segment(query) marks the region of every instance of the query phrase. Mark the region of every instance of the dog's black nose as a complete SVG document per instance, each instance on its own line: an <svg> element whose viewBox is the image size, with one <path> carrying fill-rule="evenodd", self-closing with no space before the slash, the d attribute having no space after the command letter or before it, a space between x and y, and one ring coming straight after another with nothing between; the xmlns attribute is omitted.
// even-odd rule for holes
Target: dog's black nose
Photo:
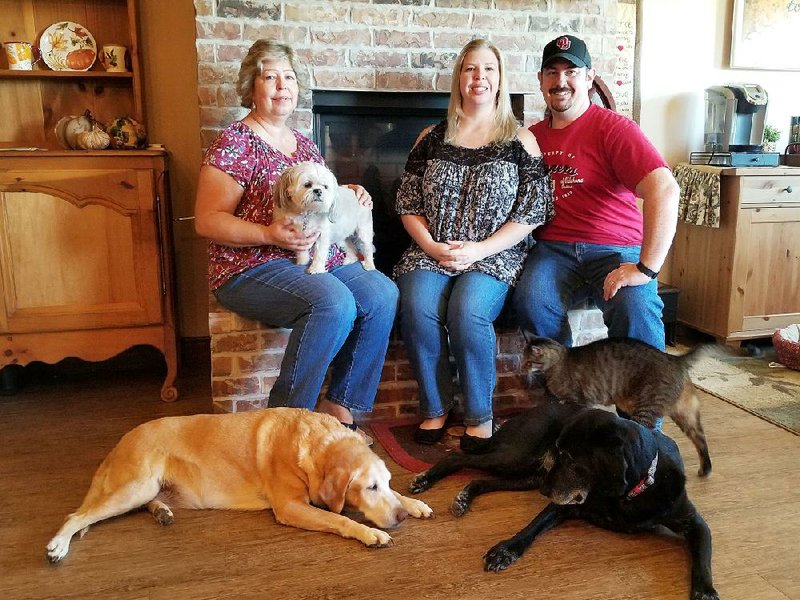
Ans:
<svg viewBox="0 0 800 600"><path fill-rule="evenodd" d="M312 192L315 200L318 200L322 198L322 196L323 192L321 188L316 188L312 190Z"/></svg>

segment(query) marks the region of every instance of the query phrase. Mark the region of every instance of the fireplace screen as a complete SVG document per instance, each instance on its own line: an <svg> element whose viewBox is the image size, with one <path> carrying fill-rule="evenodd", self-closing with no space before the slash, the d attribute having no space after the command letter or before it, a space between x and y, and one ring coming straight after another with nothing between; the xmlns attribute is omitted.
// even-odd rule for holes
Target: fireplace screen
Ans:
<svg viewBox="0 0 800 600"><path fill-rule="evenodd" d="M329 167L333 171L340 183L356 183L364 186L372 196L377 268L388 275L410 241L394 208L397 189L409 154L419 133L425 128L437 123L446 117L449 94L437 93L314 91L312 96L314 119L314 138Z"/></svg>

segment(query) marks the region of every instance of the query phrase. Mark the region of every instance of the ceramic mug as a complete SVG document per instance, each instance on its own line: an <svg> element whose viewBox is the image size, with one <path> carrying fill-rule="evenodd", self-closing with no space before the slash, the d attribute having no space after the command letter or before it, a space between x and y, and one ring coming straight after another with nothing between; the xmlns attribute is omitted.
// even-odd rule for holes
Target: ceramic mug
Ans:
<svg viewBox="0 0 800 600"><path fill-rule="evenodd" d="M127 49L124 45L110 44L102 45L101 62L107 72L126 72Z"/></svg>
<svg viewBox="0 0 800 600"><path fill-rule="evenodd" d="M16 41L12 42L5 42L4 46L10 70L32 70L33 66L33 48L31 43L22 41Z"/></svg>

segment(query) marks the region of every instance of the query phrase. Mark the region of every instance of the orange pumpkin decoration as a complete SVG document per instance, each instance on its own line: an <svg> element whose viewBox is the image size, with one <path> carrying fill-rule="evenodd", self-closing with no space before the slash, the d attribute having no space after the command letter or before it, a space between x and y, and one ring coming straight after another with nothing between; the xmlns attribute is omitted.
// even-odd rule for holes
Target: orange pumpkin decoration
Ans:
<svg viewBox="0 0 800 600"><path fill-rule="evenodd" d="M75 70L86 70L92 66L96 57L95 51L88 49L83 49L79 50L75 50L68 53L66 57L66 63L69 68Z"/></svg>

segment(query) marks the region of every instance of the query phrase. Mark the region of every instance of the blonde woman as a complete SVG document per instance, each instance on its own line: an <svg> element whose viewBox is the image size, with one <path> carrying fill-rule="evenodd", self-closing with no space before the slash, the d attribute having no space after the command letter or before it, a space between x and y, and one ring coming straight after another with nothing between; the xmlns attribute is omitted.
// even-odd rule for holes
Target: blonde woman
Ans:
<svg viewBox="0 0 800 600"><path fill-rule="evenodd" d="M420 412L423 419L414 437L418 443L433 444L441 439L448 414L455 404L454 387L448 356L454 356L463 398L465 434L460 440L463 451L476 451L493 432L492 398L495 384L495 334L493 325L521 271L526 254L526 239L534 229L553 217L551 181L534 136L519 125L512 113L502 53L487 40L475 39L462 48L454 66L447 120L423 131L409 157L397 197L397 210L413 242L393 271L400 289L401 332L420 388Z"/></svg>

